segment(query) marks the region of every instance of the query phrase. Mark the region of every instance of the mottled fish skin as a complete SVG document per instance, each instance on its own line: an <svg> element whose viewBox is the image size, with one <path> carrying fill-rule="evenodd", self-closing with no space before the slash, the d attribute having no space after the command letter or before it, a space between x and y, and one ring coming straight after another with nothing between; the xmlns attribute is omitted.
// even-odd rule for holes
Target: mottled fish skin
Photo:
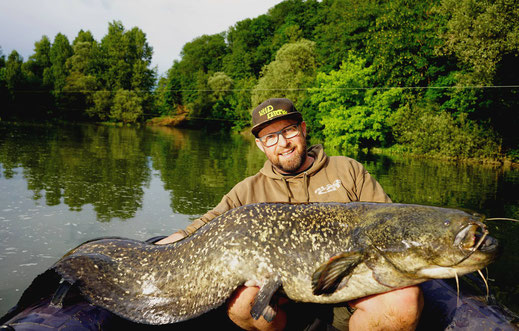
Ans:
<svg viewBox="0 0 519 331"><path fill-rule="evenodd" d="M113 238L94 240L79 246L68 253L52 267L70 283L76 283L85 297L90 301L132 321L149 324L167 324L191 319L223 304L237 287L251 280L266 284L271 279L279 280L286 295L297 302L336 303L419 283L431 278L453 277L455 269L459 275L477 270L485 266L495 258L496 250L478 251L459 264L468 251L454 244L458 233L466 226L480 221L480 217L459 210L415 205L354 202L356 203L313 203L303 204L263 203L243 206L232 210L216 218L191 236L173 244L153 245L129 239ZM334 261L357 261L345 275L341 275L332 290L315 295L317 269L324 275L330 271L325 267L332 257L336 257Z"/></svg>

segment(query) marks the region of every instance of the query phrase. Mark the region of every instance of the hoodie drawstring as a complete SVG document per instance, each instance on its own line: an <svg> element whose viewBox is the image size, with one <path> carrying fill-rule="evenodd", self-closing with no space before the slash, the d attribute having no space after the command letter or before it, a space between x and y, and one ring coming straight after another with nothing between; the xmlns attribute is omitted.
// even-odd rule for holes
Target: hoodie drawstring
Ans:
<svg viewBox="0 0 519 331"><path fill-rule="evenodd" d="M303 189L305 193L306 202L310 202L310 196L308 186L308 176L306 172L304 172L303 175ZM288 199L288 202L291 202L292 197L293 199L293 195L290 190L288 182L285 177L282 177L283 184L285 193Z"/></svg>
<svg viewBox="0 0 519 331"><path fill-rule="evenodd" d="M306 196L306 202L309 202L310 196L309 198L308 181L308 177L306 172L304 172L303 179L303 184Z"/></svg>
<svg viewBox="0 0 519 331"><path fill-rule="evenodd" d="M288 200L288 202L291 202L292 195L288 186L288 184L285 178L283 177L282 176L282 180L284 184L285 193L286 193Z"/></svg>

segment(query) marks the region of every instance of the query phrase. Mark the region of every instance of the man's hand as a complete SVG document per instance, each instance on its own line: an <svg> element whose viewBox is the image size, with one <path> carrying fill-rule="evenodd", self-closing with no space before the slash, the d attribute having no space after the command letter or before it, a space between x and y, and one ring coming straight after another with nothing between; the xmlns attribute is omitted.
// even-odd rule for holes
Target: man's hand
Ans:
<svg viewBox="0 0 519 331"><path fill-rule="evenodd" d="M287 299L279 303L277 313L273 321L269 323L262 316L257 320L253 319L250 312L255 298L259 290L259 287L253 286L242 286L237 288L228 302L227 312L230 319L237 325L243 329L248 330L266 330L270 331L283 330L287 323L285 311L281 308L282 304L287 302Z"/></svg>
<svg viewBox="0 0 519 331"><path fill-rule="evenodd" d="M424 303L423 294L419 286L411 286L354 300L349 302L350 307L356 309L350 318L349 325L350 330L414 330L418 324Z"/></svg>

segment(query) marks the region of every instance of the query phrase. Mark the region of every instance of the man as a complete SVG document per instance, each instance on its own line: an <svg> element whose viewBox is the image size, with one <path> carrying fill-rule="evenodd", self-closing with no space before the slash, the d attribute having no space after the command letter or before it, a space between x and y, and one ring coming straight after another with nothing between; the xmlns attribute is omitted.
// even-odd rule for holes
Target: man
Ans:
<svg viewBox="0 0 519 331"><path fill-rule="evenodd" d="M214 209L195 221L185 229L175 233L159 242L161 244L172 242L189 235L217 216L229 210L246 204L262 202L348 202L355 201L392 202L377 181L373 179L359 162L343 156L328 157L320 145L312 146L307 151L306 138L306 124L290 100L283 98L274 98L265 101L252 111L252 132L256 138L257 147L264 152L267 158L263 168L255 175L247 178L235 186ZM335 314L333 326L340 329L348 327L352 330L400 330L415 329L423 304L422 294L418 286L406 288L355 300L348 303L349 307L334 309ZM240 327L249 330L277 330L292 325L290 305L281 305L275 319L269 324L262 318L255 320L250 315L251 305L259 288L254 286L243 286L236 290L228 305L227 312L231 320ZM348 321L348 311L354 311ZM345 322L338 319L346 314Z"/></svg>

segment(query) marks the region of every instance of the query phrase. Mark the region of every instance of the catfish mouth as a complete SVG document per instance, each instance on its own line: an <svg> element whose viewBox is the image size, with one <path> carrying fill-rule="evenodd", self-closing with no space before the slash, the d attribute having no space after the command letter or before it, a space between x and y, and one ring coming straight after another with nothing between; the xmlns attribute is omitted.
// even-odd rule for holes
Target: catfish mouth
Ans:
<svg viewBox="0 0 519 331"><path fill-rule="evenodd" d="M498 247L497 240L489 236L488 237L489 232L485 225L478 221L473 221L460 230L456 236L453 245L468 253L456 264L459 264L471 256L476 251L489 254L495 252Z"/></svg>

